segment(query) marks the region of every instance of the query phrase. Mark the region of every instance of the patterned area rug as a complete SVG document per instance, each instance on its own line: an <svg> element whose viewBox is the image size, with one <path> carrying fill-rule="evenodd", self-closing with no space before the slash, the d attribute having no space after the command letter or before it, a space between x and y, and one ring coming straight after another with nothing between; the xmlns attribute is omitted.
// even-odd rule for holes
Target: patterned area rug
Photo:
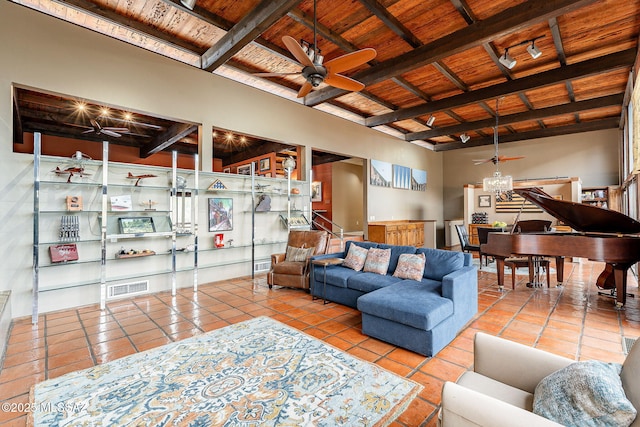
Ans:
<svg viewBox="0 0 640 427"><path fill-rule="evenodd" d="M260 317L198 336L36 384L31 391L31 403L40 410L32 413L31 423L36 426L77 426L86 425L125 426L385 426L392 422L408 405L423 387L373 364L356 358L321 341L267 317Z"/></svg>

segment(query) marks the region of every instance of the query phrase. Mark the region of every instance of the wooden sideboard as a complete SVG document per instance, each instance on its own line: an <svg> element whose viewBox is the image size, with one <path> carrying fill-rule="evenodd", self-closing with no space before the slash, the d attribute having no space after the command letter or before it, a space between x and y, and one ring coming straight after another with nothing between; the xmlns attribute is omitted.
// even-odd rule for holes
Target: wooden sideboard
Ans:
<svg viewBox="0 0 640 427"><path fill-rule="evenodd" d="M472 245L479 245L479 242L477 228L484 227L491 227L491 224L468 224L469 243Z"/></svg>
<svg viewBox="0 0 640 427"><path fill-rule="evenodd" d="M435 227L435 221L429 220L402 220L398 221L385 221L368 223L368 240L370 241L394 245L405 245L419 247L425 247L425 225L428 224ZM429 227L427 231L428 240L426 247L435 247L435 242L430 241L435 240L435 236L431 236L432 233Z"/></svg>

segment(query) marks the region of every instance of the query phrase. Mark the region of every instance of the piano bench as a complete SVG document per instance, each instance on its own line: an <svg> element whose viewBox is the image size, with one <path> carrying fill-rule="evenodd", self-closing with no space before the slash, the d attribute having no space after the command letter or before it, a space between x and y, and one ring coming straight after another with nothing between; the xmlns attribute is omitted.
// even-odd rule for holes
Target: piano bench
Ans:
<svg viewBox="0 0 640 427"><path fill-rule="evenodd" d="M516 276L516 272L517 268L523 267L527 267L529 269L529 273L530 283L533 279L534 275L532 269L534 268L532 259L530 257L526 258L509 258L505 259L504 263L505 267L511 268L512 284L512 290L515 290ZM546 272L547 283L547 287L550 287L550 261L547 259L539 259L538 262L539 266L545 268Z"/></svg>

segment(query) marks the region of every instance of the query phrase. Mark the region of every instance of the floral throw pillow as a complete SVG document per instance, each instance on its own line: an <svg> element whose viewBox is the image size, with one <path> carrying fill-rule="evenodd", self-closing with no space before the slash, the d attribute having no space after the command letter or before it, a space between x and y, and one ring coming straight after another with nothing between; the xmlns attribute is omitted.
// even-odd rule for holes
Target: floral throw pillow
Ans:
<svg viewBox="0 0 640 427"><path fill-rule="evenodd" d="M421 253L419 254L401 254L399 257L398 264L393 274L394 277L419 281L423 278L426 259L425 254Z"/></svg>
<svg viewBox="0 0 640 427"><path fill-rule="evenodd" d="M364 266L363 271L368 272L384 275L387 273L388 266L390 261L391 249L386 249L370 248L367 255Z"/></svg>
<svg viewBox="0 0 640 427"><path fill-rule="evenodd" d="M356 244L351 244L346 258L343 264L344 267L347 267L356 271L361 271L363 268L367 257L368 249L355 245Z"/></svg>
<svg viewBox="0 0 640 427"><path fill-rule="evenodd" d="M285 261L292 262L300 262L305 261L308 257L312 256L315 250L315 247L307 248L300 248L289 246L288 245L285 257Z"/></svg>

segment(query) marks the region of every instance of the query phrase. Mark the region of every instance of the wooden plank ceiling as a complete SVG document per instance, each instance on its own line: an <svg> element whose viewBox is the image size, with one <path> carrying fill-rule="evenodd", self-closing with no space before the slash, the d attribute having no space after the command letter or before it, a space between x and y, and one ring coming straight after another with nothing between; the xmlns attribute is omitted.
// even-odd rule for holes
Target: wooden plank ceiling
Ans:
<svg viewBox="0 0 640 427"><path fill-rule="evenodd" d="M624 93L636 59L640 29L640 0L317 0L317 43L326 61L366 47L378 51L375 60L340 73L367 85L361 92L349 92L322 83L301 100L306 106L325 110L438 151L492 144L498 98L500 142L512 142L565 134L619 127ZM314 4L312 0L197 0L192 10L176 0L18 0L21 4L184 62L204 70L231 77L293 99L305 81L299 65L282 41L283 35L314 43ZM118 140L144 146L140 153L149 153L183 140L174 136L187 133L186 124L176 125L171 134L153 134L142 144L134 131ZM510 69L498 62L506 50L518 62ZM533 42L542 53L536 60L526 50ZM253 73L297 73L283 76L257 77ZM460 142L463 133L471 138L465 143ZM431 116L436 119L431 126L427 125Z"/></svg>

